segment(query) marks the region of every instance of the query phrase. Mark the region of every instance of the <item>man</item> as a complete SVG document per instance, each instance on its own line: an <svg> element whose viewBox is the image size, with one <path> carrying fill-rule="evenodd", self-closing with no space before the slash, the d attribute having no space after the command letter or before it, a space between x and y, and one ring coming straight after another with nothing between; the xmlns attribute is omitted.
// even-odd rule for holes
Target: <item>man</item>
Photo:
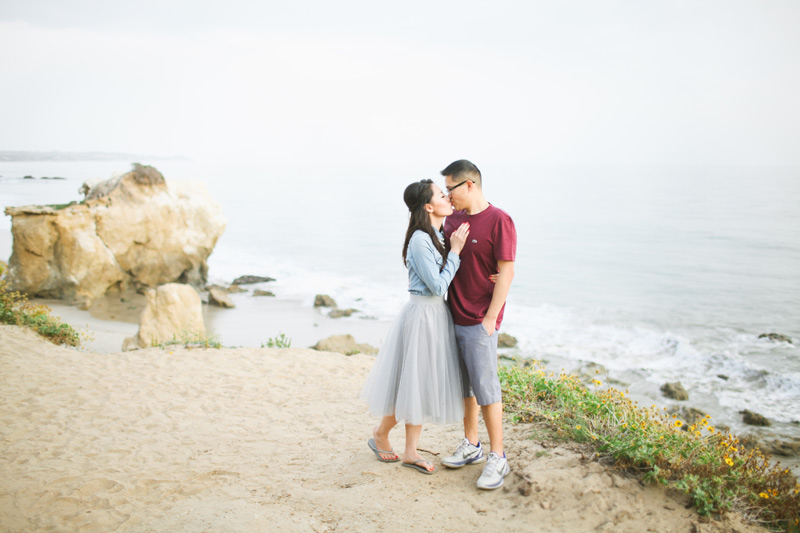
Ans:
<svg viewBox="0 0 800 533"><path fill-rule="evenodd" d="M453 455L442 460L442 464L450 468L459 468L469 464L487 462L477 482L477 488L489 490L499 488L510 470L503 448L503 411L500 385L497 373L497 339L506 300L513 277L516 246L516 231L512 220L505 212L490 204L483 195L481 173L474 164L466 160L454 161L441 172L455 212L445 220L445 232L448 237L462 222L470 222L470 234L461 253L461 265L449 289L448 301L453 317L465 392L464 439ZM478 435L478 413L480 409L490 438L490 452L485 456Z"/></svg>

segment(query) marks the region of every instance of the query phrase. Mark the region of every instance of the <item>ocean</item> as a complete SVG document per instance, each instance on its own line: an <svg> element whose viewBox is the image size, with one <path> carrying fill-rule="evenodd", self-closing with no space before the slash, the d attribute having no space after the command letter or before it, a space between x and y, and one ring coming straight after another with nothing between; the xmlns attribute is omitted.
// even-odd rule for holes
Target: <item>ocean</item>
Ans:
<svg viewBox="0 0 800 533"><path fill-rule="evenodd" d="M518 338L518 346L507 353L547 361L549 368L571 370L591 361L603 365L618 387L629 390L638 400L666 407L677 403L662 397L658 387L665 382L680 381L691 395L688 404L710 413L716 422L735 431L785 439L800 437L800 169L759 167L541 167L476 161L483 171L486 199L512 215L518 231L518 257L502 330ZM167 179L203 181L221 205L229 223L209 261L211 282L229 283L241 274L268 275L278 279L271 287L279 299L298 300L311 308L315 293L329 293L341 306L361 311L347 320L391 320L406 300L406 276L400 255L408 216L401 195L407 183L427 177L442 183L437 167L413 169L388 166L340 168L309 162L290 168L274 168L263 162L153 161ZM0 162L0 197L2 206L81 200L78 189L85 179L105 178L129 170L130 162L43 162ZM764 430L743 426L738 412L746 408L768 417L774 425ZM774 332L789 336L796 344L759 339L759 334ZM10 234L10 217L0 218L0 233ZM0 259L10 256L9 236L0 247ZM67 178L63 180L22 180L24 175Z"/></svg>

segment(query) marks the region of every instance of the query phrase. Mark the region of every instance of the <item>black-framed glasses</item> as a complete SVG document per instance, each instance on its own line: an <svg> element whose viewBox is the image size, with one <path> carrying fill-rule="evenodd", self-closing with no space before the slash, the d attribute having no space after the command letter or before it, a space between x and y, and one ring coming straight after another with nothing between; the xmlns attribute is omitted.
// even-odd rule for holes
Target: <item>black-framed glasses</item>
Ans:
<svg viewBox="0 0 800 533"><path fill-rule="evenodd" d="M459 187L468 181L471 181L469 180L465 180L452 187L446 187L446 188L448 195L452 193L452 191Z"/></svg>

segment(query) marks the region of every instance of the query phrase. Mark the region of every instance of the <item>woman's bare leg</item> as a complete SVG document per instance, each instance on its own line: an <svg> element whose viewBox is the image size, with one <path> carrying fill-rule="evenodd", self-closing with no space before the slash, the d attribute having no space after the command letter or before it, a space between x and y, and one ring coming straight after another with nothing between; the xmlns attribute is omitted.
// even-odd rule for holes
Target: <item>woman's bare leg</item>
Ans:
<svg viewBox="0 0 800 533"><path fill-rule="evenodd" d="M397 421L394 415L383 416L378 426L373 429L373 435L376 447L380 450L391 451L393 450L389 440L389 433L397 423ZM397 459L397 455L392 452L390 453L380 453L381 458L388 460Z"/></svg>
<svg viewBox="0 0 800 533"><path fill-rule="evenodd" d="M418 444L422 429L422 425L407 425L405 426L406 432L406 439L405 450L403 460L406 463L415 463L419 461L423 461L417 450ZM421 466L429 471L433 471L436 467L426 460L419 465Z"/></svg>

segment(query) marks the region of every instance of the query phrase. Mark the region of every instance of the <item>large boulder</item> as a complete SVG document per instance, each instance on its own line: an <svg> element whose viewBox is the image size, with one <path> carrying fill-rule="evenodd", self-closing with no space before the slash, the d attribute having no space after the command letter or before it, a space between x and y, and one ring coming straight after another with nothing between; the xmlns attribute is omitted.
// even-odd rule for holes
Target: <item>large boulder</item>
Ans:
<svg viewBox="0 0 800 533"><path fill-rule="evenodd" d="M188 283L200 289L207 280L207 259L225 228L225 221L218 203L199 185L168 184L155 168L135 164L132 171L110 180L93 184L85 183L81 190L86 195L83 202L66 206L30 206L5 208L5 213L12 217L13 252L9 262L9 283L14 289L36 296L74 300L81 307L88 308L93 300L113 288L150 288L170 282Z"/></svg>
<svg viewBox="0 0 800 533"><path fill-rule="evenodd" d="M139 330L136 336L125 340L123 350L139 347L143 348L171 341L187 341L206 337L200 296L194 288L186 284L170 283L146 291L146 305L140 316L140 323Z"/></svg>

